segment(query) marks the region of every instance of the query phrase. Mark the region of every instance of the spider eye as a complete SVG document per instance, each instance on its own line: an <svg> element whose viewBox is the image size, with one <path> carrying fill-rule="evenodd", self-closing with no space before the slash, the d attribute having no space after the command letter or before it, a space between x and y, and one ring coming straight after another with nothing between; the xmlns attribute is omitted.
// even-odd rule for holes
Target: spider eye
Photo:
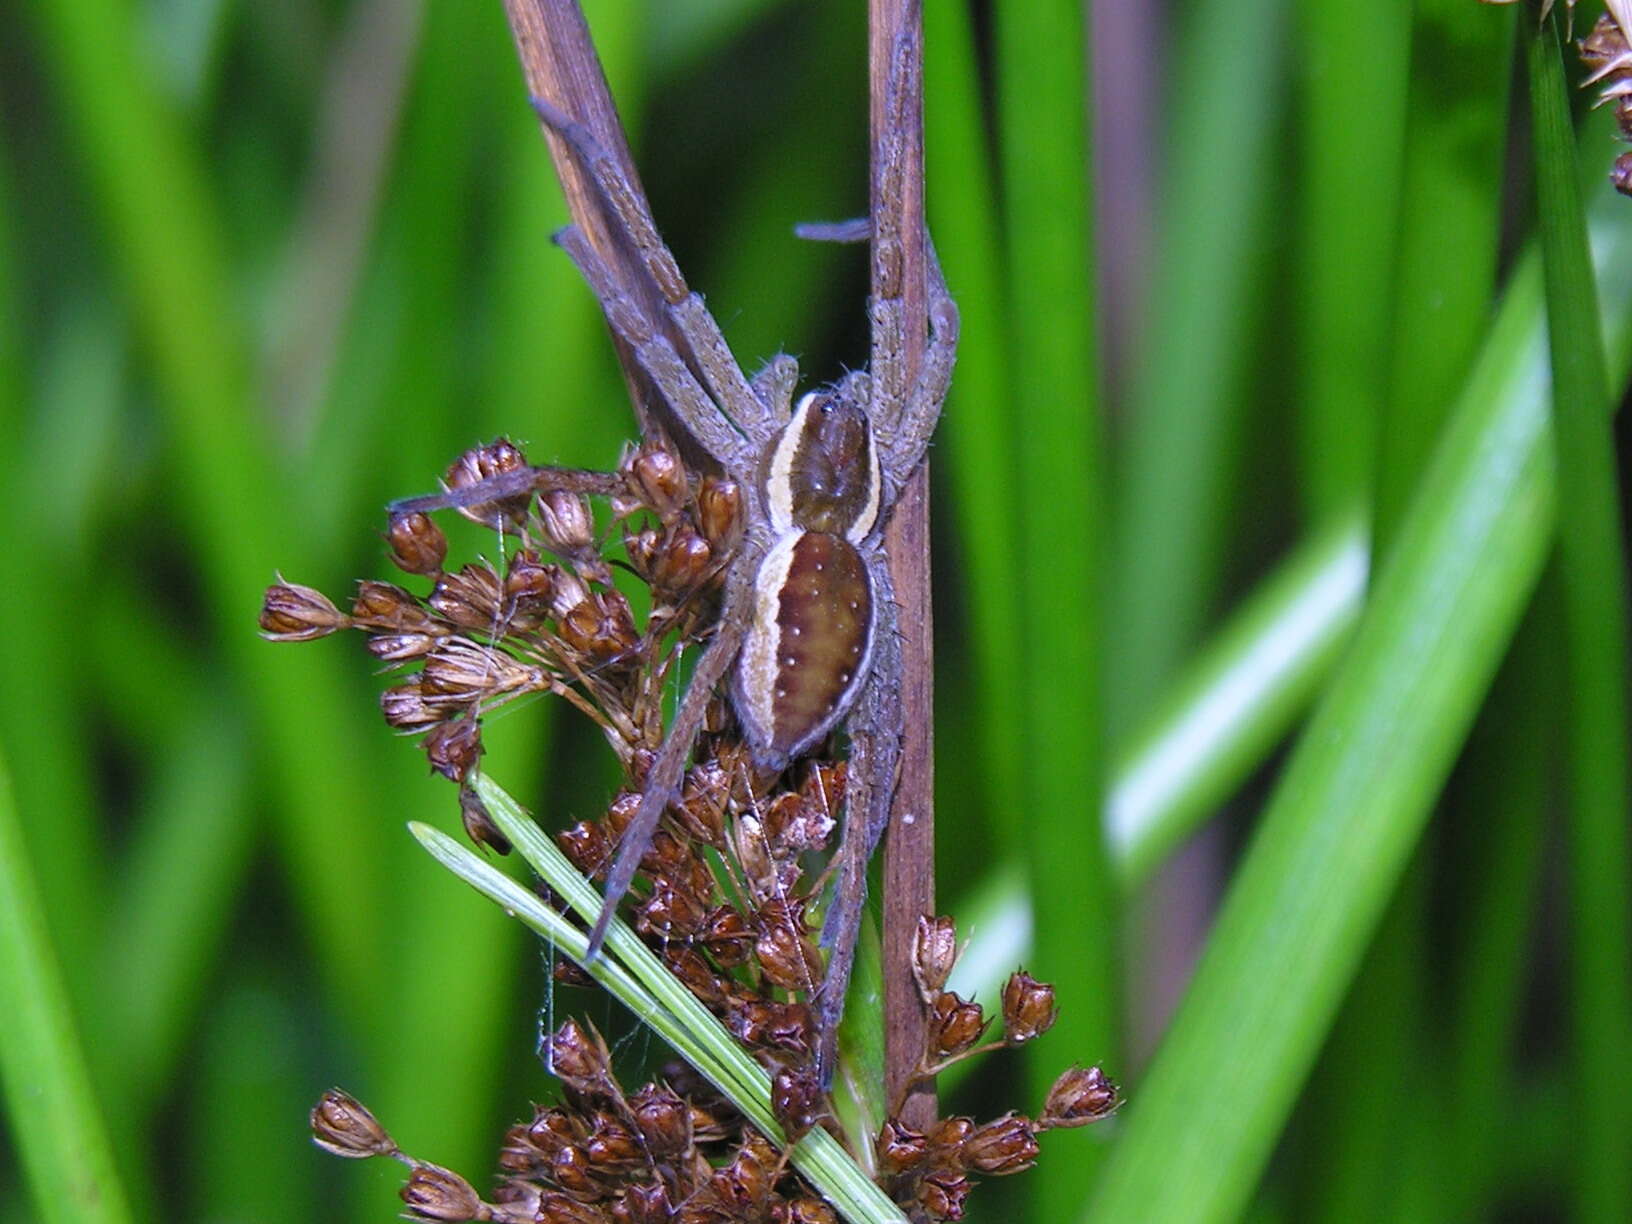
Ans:
<svg viewBox="0 0 1632 1224"><path fill-rule="evenodd" d="M823 416L830 416L833 411L833 405L831 400L823 400L819 409Z"/></svg>

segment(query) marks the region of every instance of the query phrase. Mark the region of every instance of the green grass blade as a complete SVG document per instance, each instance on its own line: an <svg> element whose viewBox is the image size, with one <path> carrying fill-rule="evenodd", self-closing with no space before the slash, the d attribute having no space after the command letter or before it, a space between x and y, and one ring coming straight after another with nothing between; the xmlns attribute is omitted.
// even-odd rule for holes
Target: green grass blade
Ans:
<svg viewBox="0 0 1632 1224"><path fill-rule="evenodd" d="M1015 822L1004 832L1029 848L1035 924L1034 969L1057 984L1060 1012L1056 1042L1093 1058L1113 1058L1119 1025L1113 890L1095 810L1103 782L1103 471L1088 199L1089 155L1083 7L1069 0L1037 5L999 5L996 15L1000 148L1007 237L1010 386L1006 405L1018 470L1016 542L1022 648L1020 673L1004 680L1022 693L1021 727L1030 750L1020 795L996 797ZM1081 1203L1081 1169L1062 1150L1034 1173L1027 1189L1043 1218L1061 1218ZM1040 1099L1059 1072L1056 1057L1029 1058L1031 1096ZM1075 1136L1054 1146L1090 1160L1088 1142Z"/></svg>
<svg viewBox="0 0 1632 1224"><path fill-rule="evenodd" d="M1014 578L1016 445L1009 405L1010 379L1004 275L991 144L981 106L981 74L972 15L967 4L937 4L925 10L925 128L926 204L932 233L962 319L957 368L932 456L934 477L946 489L945 516L957 534L956 564L938 567L937 583L953 576L965 629L958 651L942 651L936 733L941 743L965 730L979 737L972 753L940 752L936 767L947 816L966 829L976 818L986 821L985 837L941 841L940 861L953 872L1008 838L998 797L1022 794L1026 769L1022 690L1013 680L1023 668L1024 637L1015 631L1021 602ZM968 669L976 712L944 675L957 661Z"/></svg>
<svg viewBox="0 0 1632 1224"><path fill-rule="evenodd" d="M1512 1180L1498 1154L1511 1120L1505 1107L1513 1086L1512 1056L1522 1021L1542 882L1544 837L1563 696L1556 664L1556 619L1547 592L1549 581L1520 631L1485 712L1470 741L1470 757L1465 774L1473 785L1460 806L1466 817L1455 826L1468 848L1468 898L1459 908L1449 1006L1453 1038L1445 1070L1444 1106L1454 1114L1446 1173L1445 1219L1489 1219Z"/></svg>
<svg viewBox="0 0 1632 1224"><path fill-rule="evenodd" d="M1183 83L1183 93L1204 100L1204 123L1187 107L1175 107L1166 143L1166 176L1157 231L1158 250L1116 499L1108 700L1112 725L1142 717L1177 664L1197 642L1217 592L1238 466L1242 458L1238 427L1251 399L1241 391L1251 324L1260 311L1268 279L1260 273L1266 222L1280 186L1273 168L1282 133L1276 109L1283 91L1284 0L1200 0L1178 28L1177 47L1161 46L1163 80Z"/></svg>
<svg viewBox="0 0 1632 1224"><path fill-rule="evenodd" d="M27 858L4 754L0 751L0 1011L7 1019L0 1027L0 1065L14 1138L42 1219L66 1223L126 1221L132 1218L113 1162L106 1129L93 1090L30 863Z"/></svg>
<svg viewBox="0 0 1632 1224"><path fill-rule="evenodd" d="M1539 270L1531 260L1516 277L1435 461L1402 528L1396 553L1382 569L1353 645L1295 752L1233 885L1186 998L1145 1083L1131 1091L1126 1132L1099 1188L1091 1220L1196 1221L1232 1219L1250 1193L1422 827L1540 569L1552 527L1552 457L1546 426ZM1607 317L1618 340L1625 329L1632 243L1623 226L1622 239L1601 261Z"/></svg>
<svg viewBox="0 0 1632 1224"><path fill-rule="evenodd" d="M1354 512L1339 516L1301 545L1241 605L1184 669L1141 733L1120 752L1107 799L1105 818L1112 864L1125 891L1135 889L1262 762L1304 710L1347 642L1364 600L1369 547L1362 517Z"/></svg>
<svg viewBox="0 0 1632 1224"><path fill-rule="evenodd" d="M1409 0L1355 4L1345 0L1302 0L1298 7L1303 32L1296 58L1300 81L1300 158L1296 335L1299 364L1299 484L1310 519L1319 522L1370 496L1378 410L1386 389L1393 264L1404 140L1411 24Z"/></svg>
<svg viewBox="0 0 1632 1224"><path fill-rule="evenodd" d="M1416 0L1403 186L1399 218L1398 261L1393 294L1392 368L1379 439L1373 521L1374 546L1380 558L1392 547L1392 537L1485 334L1495 291L1512 40L1516 15L1457 0Z"/></svg>
<svg viewBox="0 0 1632 1224"><path fill-rule="evenodd" d="M1554 397L1553 436L1559 463L1558 519L1569 696L1568 721L1571 1029L1576 1118L1573 1188L1578 1219L1613 1219L1632 1203L1632 1163L1626 1159L1626 1136L1632 1132L1632 1098L1625 1090L1632 1077L1632 832L1632 779L1629 775L1627 592L1615 442L1606 406L1610 401L1567 86L1560 58L1556 16L1527 39L1539 231L1544 264Z"/></svg>
<svg viewBox="0 0 1632 1224"><path fill-rule="evenodd" d="M775 1143L785 1142L771 1110L769 1077L624 923L615 922L607 935L606 955L586 964L587 936L527 890L439 832L418 825L412 832L441 862L553 942L630 1007L722 1090ZM491 815L519 852L579 916L590 922L600 911L602 897L502 789L482 774L474 785ZM793 1163L855 1224L904 1220L904 1216L825 1131L818 1127L793 1147Z"/></svg>

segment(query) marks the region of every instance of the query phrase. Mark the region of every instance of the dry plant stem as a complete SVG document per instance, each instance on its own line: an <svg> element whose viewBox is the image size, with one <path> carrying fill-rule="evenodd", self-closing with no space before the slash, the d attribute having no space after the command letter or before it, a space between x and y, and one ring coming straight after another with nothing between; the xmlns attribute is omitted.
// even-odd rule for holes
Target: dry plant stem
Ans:
<svg viewBox="0 0 1632 1224"><path fill-rule="evenodd" d="M617 164L628 182L640 191L640 182L599 59L577 0L503 0L520 59L529 95L549 102L585 126ZM562 137L544 126L545 139L572 218L603 262L615 270L617 282L642 299L648 318L664 319L660 294L636 252L614 238L616 232L594 187ZM637 411L642 437L672 435L659 401L626 343L614 333L612 338ZM687 351L678 336L670 336L683 353Z"/></svg>
<svg viewBox="0 0 1632 1224"><path fill-rule="evenodd" d="M933 1079L918 1078L918 1063L926 1044L928 1017L910 970L919 916L934 913L933 698L927 463L921 464L897 504L885 538L899 612L902 666L901 702L905 737L883 861L883 960L885 1011L885 1100L902 1102L899 1117L909 1126L928 1130L938 1115ZM903 310L913 324L906 328L905 382L911 386L921 364L926 330L926 268L922 157L922 91L906 100L911 146L899 200ZM870 0L869 15L871 209L876 219L881 203L879 156L891 64L901 33L913 30L915 46L921 48L921 7L917 0ZM886 270L875 242L870 286L874 301L881 297Z"/></svg>

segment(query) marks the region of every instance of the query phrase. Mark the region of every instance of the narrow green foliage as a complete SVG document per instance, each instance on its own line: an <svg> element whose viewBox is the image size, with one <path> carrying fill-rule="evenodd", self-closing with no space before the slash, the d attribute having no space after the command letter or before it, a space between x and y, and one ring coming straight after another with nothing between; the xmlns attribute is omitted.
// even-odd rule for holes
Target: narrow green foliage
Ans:
<svg viewBox="0 0 1632 1224"><path fill-rule="evenodd" d="M1378 440L1373 532L1380 558L1388 553L1398 521L1413 493L1487 328L1496 284L1502 172L1513 32L1517 14L1456 0L1421 0L1414 6L1409 93L1394 293L1390 378Z"/></svg>
<svg viewBox="0 0 1632 1224"><path fill-rule="evenodd" d="M21 830L5 756L0 752L0 897L5 900L6 920L0 923L0 1008L7 1020L0 1028L0 1071L18 1150L40 1218L63 1224L90 1222L114 1224L131 1218L83 1053Z"/></svg>
<svg viewBox="0 0 1632 1224"><path fill-rule="evenodd" d="M1359 514L1341 515L1305 542L1272 573L1197 653L1143 729L1120 753L1108 792L1105 817L1111 859L1125 889L1137 887L1237 787L1293 725L1340 654L1360 613L1368 571L1368 542Z"/></svg>
<svg viewBox="0 0 1632 1224"><path fill-rule="evenodd" d="M1260 274L1267 210L1275 209L1278 83L1285 45L1283 0L1200 0L1177 38L1163 38L1160 80L1201 101L1199 112L1184 106L1172 114L1160 194L1148 324L1143 330L1115 501L1107 697L1113 723L1143 716L1187 652L1197 644L1217 593L1242 454L1241 423L1247 400L1241 394L1251 322L1263 310L1266 282Z"/></svg>
<svg viewBox="0 0 1632 1224"><path fill-rule="evenodd" d="M1096 1196L1092 1220L1229 1220L1245 1202L1416 840L1541 567L1552 526L1552 455L1546 428L1539 273L1532 260L1515 279L1482 357L1401 531L1396 553L1383 567L1353 644L1290 761L1235 880L1188 993L1148 1077L1129 1105L1126 1132ZM1604 303L1618 335L1625 328L1632 239L1605 253L1601 273L1618 291ZM1265 990L1268 981L1297 982L1298 990Z"/></svg>
<svg viewBox="0 0 1632 1224"><path fill-rule="evenodd" d="M1021 727L1028 750L1026 772L1007 833L1029 848L1039 973L1058 977L1062 1019L1055 1036L1092 1061L1112 1058L1118 1028L1116 923L1097 810L1103 772L1102 641L1104 490L1093 306L1083 11L1075 2L1053 2L1025 10L1001 5L996 14L1003 201L1008 223L1009 382L1006 404L1017 474L1020 671L1007 682L1022 694ZM1029 1191L1042 1218L1059 1218L1082 1202L1081 1170L1064 1159L1040 1167ZM1056 1058L1032 1059L1031 1091L1041 1097L1057 1073Z"/></svg>
<svg viewBox="0 0 1632 1224"><path fill-rule="evenodd" d="M1341 512L1369 495L1380 405L1386 389L1393 260L1399 210L1410 44L1410 3L1402 0L1347 5L1305 0L1297 8L1304 35L1295 58L1301 91L1299 110L1301 174L1297 311L1294 323L1299 355L1298 406L1300 486L1311 519Z"/></svg>
<svg viewBox="0 0 1632 1224"><path fill-rule="evenodd" d="M1575 1147L1575 1204L1580 1219L1611 1219L1632 1203L1632 1164L1625 1159L1625 1139L1632 1130L1632 1098L1622 1089L1632 1078L1632 842L1632 779L1627 765L1632 726L1628 716L1627 587L1614 440L1606 412L1609 393L1567 88L1560 60L1555 17L1527 41L1539 229L1546 283L1548 328L1554 394L1553 433L1560 471L1558 520L1569 698L1568 715L1571 1012L1578 1137Z"/></svg>

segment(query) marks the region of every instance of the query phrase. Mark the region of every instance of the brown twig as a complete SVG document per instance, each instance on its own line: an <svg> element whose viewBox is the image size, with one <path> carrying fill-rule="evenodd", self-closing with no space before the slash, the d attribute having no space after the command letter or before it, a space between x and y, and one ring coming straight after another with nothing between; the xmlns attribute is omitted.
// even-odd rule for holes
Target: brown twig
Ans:
<svg viewBox="0 0 1632 1224"><path fill-rule="evenodd" d="M518 51L530 96L545 100L588 127L599 145L616 160L625 179L644 205L646 199L603 71L578 0L503 0ZM563 139L541 123L571 216L623 289L636 296L655 325L664 329L680 352L689 356L688 345L667 323L660 292L634 250L615 236L618 232L586 174ZM613 339L643 437L669 436L691 455L686 431L669 428L666 406L624 342L614 334Z"/></svg>
<svg viewBox="0 0 1632 1224"><path fill-rule="evenodd" d="M886 538L901 627L903 668L901 697L906 733L883 866L883 951L885 1011L885 1098L903 1102L900 1117L907 1125L927 1130L938 1117L934 1081L917 1075L927 1036L927 1015L911 972L919 916L934 913L933 696L927 463L920 468L897 503ZM926 337L926 245L923 213L922 94L908 99L907 116L911 136L904 187L900 198L906 337L904 360L908 385L917 376ZM875 220L880 206L880 155L890 66L902 34L911 31L913 47L921 48L921 6L918 0L869 0L869 40L871 141L871 207ZM880 265L874 261L872 292L879 295Z"/></svg>

